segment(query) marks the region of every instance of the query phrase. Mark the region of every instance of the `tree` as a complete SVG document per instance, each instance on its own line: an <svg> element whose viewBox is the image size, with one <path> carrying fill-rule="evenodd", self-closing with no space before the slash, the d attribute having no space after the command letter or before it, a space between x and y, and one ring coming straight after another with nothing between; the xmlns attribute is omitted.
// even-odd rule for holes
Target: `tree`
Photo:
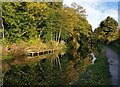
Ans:
<svg viewBox="0 0 120 87"><path fill-rule="evenodd" d="M5 36L6 40L10 42L15 43L20 42L18 41L22 40L26 41L32 38L38 38L40 33L38 29L42 30L41 28L42 24L47 17L48 13L49 13L48 8L46 3L33 3L21 2L23 3L17 2L13 2L15 3L10 2L6 2L2 3L2 5L3 10L2 8L3 15L2 13L3 23L5 27Z"/></svg>
<svg viewBox="0 0 120 87"><path fill-rule="evenodd" d="M78 51L83 55L83 54L87 55L84 53L81 52L86 52L86 53L90 50L87 50L91 47L89 47L89 43L88 42L90 38L91 40L92 30L91 25L90 25L85 17L85 16L82 15L85 14L85 11L81 11L84 10L81 6L81 8L79 7L80 9L77 9L78 8L78 5L74 4L73 8L67 7L66 7L63 9L65 13L64 12L65 19L65 23L63 23L67 26L65 27L66 31L70 34L68 35L73 39L69 40L73 47L73 52L72 50L73 55L76 55ZM84 56L83 56L84 58L86 57ZM79 10L79 14L78 11L78 10Z"/></svg>
<svg viewBox="0 0 120 87"><path fill-rule="evenodd" d="M113 17L108 16L105 20L102 21L97 29L95 29L95 33L94 31L96 37L100 40L106 42L104 43L108 43L116 39L117 39L117 28L118 24L117 21L112 18Z"/></svg>

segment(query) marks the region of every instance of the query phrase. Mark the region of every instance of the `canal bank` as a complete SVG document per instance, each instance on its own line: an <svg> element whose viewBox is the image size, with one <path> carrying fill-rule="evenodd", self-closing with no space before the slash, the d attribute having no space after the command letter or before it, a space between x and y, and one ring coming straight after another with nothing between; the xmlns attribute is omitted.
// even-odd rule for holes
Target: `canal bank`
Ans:
<svg viewBox="0 0 120 87"><path fill-rule="evenodd" d="M96 55L96 60L93 65L92 63L87 69L85 72L86 73L84 73L72 84L75 85L85 85L91 87L98 86L99 85L103 86L101 85L105 85L105 87L109 87L110 83L109 77L110 77L109 69L106 56L105 57L105 53L103 50L97 57Z"/></svg>

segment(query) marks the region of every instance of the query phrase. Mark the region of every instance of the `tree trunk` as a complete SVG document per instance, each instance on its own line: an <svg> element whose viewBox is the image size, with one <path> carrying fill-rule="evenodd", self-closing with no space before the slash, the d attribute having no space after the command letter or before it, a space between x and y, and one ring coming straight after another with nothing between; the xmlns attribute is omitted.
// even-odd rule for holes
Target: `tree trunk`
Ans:
<svg viewBox="0 0 120 87"><path fill-rule="evenodd" d="M60 41L61 31L61 27L60 30L58 40L58 41L57 45Z"/></svg>

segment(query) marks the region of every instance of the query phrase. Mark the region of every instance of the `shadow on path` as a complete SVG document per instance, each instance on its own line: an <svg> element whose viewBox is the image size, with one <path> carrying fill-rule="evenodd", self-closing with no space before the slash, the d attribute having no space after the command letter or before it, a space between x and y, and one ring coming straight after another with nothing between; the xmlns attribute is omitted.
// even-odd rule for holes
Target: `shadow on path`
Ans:
<svg viewBox="0 0 120 87"><path fill-rule="evenodd" d="M104 48L106 52L106 56L108 61L109 67L109 71L111 75L110 80L111 80L111 84L112 86L116 86L120 87L120 59L118 55L119 54L115 52L111 49L106 46L104 46Z"/></svg>

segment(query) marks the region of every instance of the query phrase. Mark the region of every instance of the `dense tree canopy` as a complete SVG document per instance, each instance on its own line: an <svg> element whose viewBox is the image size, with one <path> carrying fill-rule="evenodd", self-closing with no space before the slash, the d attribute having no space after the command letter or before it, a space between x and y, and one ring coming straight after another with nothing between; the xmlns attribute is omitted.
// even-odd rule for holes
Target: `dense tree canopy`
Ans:
<svg viewBox="0 0 120 87"><path fill-rule="evenodd" d="M62 3L53 3L39 2L33 3L29 2L21 2L23 3L17 2L14 3L10 2L4 2L2 6L3 8L3 23L5 27L5 38L7 42L12 43L20 43L18 42L22 40L27 41L31 39L38 38L39 38L45 41L58 41L63 40L68 43L70 42L71 43L76 50L80 47L78 46L85 47L82 45L87 42L88 44L88 37L89 39L92 33L92 29L91 26L86 19L85 13L85 9L82 6L78 5L75 3L72 4L72 8L68 7L62 7ZM68 39L72 38L72 40L71 40ZM69 41L73 41L71 42Z"/></svg>
<svg viewBox="0 0 120 87"><path fill-rule="evenodd" d="M113 17L108 16L104 21L102 21L97 29L95 29L95 35L98 39L107 43L112 41L116 39L117 39L117 34L118 36L117 32L117 28L118 24L117 21L112 18Z"/></svg>

